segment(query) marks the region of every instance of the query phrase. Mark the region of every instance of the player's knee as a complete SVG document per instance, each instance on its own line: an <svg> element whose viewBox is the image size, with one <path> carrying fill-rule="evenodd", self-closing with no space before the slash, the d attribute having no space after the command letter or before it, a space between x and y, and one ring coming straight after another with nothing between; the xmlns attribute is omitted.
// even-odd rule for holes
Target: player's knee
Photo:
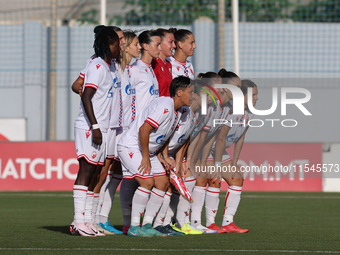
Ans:
<svg viewBox="0 0 340 255"><path fill-rule="evenodd" d="M205 187L207 185L208 181L208 179L206 178L198 178L197 177L195 186Z"/></svg>
<svg viewBox="0 0 340 255"><path fill-rule="evenodd" d="M161 177L157 177L155 178L155 182L154 186L159 190L163 191L167 191L170 185L168 178L165 176Z"/></svg>

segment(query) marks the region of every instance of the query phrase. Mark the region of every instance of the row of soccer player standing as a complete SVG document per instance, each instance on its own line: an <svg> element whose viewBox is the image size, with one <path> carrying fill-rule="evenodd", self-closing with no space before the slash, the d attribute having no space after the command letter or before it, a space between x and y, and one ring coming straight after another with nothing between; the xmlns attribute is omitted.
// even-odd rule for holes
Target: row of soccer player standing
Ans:
<svg viewBox="0 0 340 255"><path fill-rule="evenodd" d="M189 30L161 29L144 31L138 36L132 31L122 31L119 27L107 26L97 26L94 30L94 54L87 62L86 66L72 86L72 90L81 96L79 115L75 123L75 145L80 168L73 188L74 206L74 220L70 227L71 234L78 234L82 236L101 236L107 234L126 234L130 236L164 236L194 234L235 232L242 233L249 230L239 228L232 222L239 203L243 184L243 177L237 166L249 120L253 117L245 103L245 111L243 115L232 115L232 93L226 88L214 88L215 84L225 83L239 87L247 99L248 87L252 88L253 105L257 100L257 89L255 84L249 80L242 80L234 73L221 69L219 73L209 72L197 76L195 80L193 64L186 59L193 55L196 47L194 35ZM108 218L116 190L121 182L120 199L124 222L123 231L118 230L111 225ZM226 195L224 216L221 228L214 223L219 201L220 186L222 177L228 182L229 188ZM184 179L185 185L192 194L193 204L178 193L169 180L169 169L174 169L176 174ZM205 166L227 167L232 165L237 171L219 172L207 172ZM205 200L206 211L206 228L201 223L201 212ZM201 114L202 97L207 98L207 115ZM231 159L226 149L235 143L234 155ZM213 125L216 119L226 120L224 125ZM229 125L238 121L239 125ZM191 210L191 223L188 221ZM132 59L138 59L131 65Z"/></svg>

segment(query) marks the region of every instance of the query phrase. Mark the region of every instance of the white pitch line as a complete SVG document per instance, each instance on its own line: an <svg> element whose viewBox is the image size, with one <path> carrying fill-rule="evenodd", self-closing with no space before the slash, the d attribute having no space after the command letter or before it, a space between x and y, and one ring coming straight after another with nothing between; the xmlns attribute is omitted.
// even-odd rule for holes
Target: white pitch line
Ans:
<svg viewBox="0 0 340 255"><path fill-rule="evenodd" d="M150 252L154 251L159 252L247 252L270 253L311 253L332 254L340 254L340 251L310 251L288 250L244 250L222 249L136 249L130 248L132 249L116 248L0 248L0 250L16 250L23 251L27 250L38 251L146 251Z"/></svg>

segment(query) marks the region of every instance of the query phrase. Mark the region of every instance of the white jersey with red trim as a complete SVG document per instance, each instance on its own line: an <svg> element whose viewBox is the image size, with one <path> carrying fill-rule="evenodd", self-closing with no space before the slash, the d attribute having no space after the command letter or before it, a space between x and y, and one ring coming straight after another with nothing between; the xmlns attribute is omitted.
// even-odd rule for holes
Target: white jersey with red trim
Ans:
<svg viewBox="0 0 340 255"><path fill-rule="evenodd" d="M154 72L152 68L151 64L148 64L141 60L137 60L136 62L131 65L130 70L131 77L130 79L131 89L135 89L136 97L135 104L136 114L131 116L133 122L135 118L139 114L150 102L159 97L159 91L158 82Z"/></svg>
<svg viewBox="0 0 340 255"><path fill-rule="evenodd" d="M229 113L226 119L227 120L224 125L228 126L231 128L229 130L226 138L225 149L229 148L232 144L236 143L243 134L249 125L249 121L253 118L253 114L247 109L245 111L243 115L234 115L232 109L230 109ZM213 150L215 150L215 146L216 140L213 146Z"/></svg>
<svg viewBox="0 0 340 255"><path fill-rule="evenodd" d="M112 76L114 80L114 84L112 92L113 93L111 111L110 126L108 127L113 128L117 128L122 127L123 117L123 107L121 91L121 82L120 67L118 63L114 60L112 60L110 66L110 70L112 74Z"/></svg>
<svg viewBox="0 0 340 255"><path fill-rule="evenodd" d="M85 79L85 75L90 63L93 61L94 58L95 60L96 56L94 55L92 56L88 59L86 64L83 70L80 72L79 77L80 78L84 80Z"/></svg>
<svg viewBox="0 0 340 255"><path fill-rule="evenodd" d="M111 102L113 94L112 91L114 83L113 82L114 78L109 66L104 60L99 57L93 60L89 65L87 70L84 82L83 92L87 86L96 90L96 91L91 100L93 107L94 114L99 125L101 131L106 132L109 126L111 106ZM75 122L75 127L82 129L91 129L91 124L88 119L86 115L82 101L81 100L79 114Z"/></svg>
<svg viewBox="0 0 340 255"><path fill-rule="evenodd" d="M191 62L188 60L184 63L177 60L173 57L168 57L167 60L171 63L172 67L172 77L175 78L178 76L185 76L191 78L189 79L194 79L194 68Z"/></svg>
<svg viewBox="0 0 340 255"><path fill-rule="evenodd" d="M194 139L202 130L209 131L210 128L209 127L210 124L208 124L211 119L215 116L217 108L214 104L215 103L212 103L208 106L207 111L207 115L201 115L198 117L198 121L196 126L195 127L193 133L192 131L191 139Z"/></svg>
<svg viewBox="0 0 340 255"><path fill-rule="evenodd" d="M181 113L174 111L174 102L172 98L168 97L161 97L154 100L142 110L140 114L136 118L136 119L132 124L129 129L124 132L118 144L120 146L133 149L138 149L141 151L139 136L139 128L145 123L151 124L150 125L155 128L150 132L149 141L149 152L151 156L154 156L169 138L171 136L175 129L181 116Z"/></svg>
<svg viewBox="0 0 340 255"><path fill-rule="evenodd" d="M132 122L136 115L136 89L131 87L130 79L131 79L130 65L126 65L125 69L122 75L121 76L122 81L121 85L121 89L123 106L123 128L128 128Z"/></svg>
<svg viewBox="0 0 340 255"><path fill-rule="evenodd" d="M179 121L179 124L175 131L171 137L169 143L169 148L168 146L169 153L173 153L177 151L187 140L190 136L197 124L198 118L199 113L197 111L196 114L192 111L190 107L189 107L184 106L179 109L179 112L181 112L181 117Z"/></svg>

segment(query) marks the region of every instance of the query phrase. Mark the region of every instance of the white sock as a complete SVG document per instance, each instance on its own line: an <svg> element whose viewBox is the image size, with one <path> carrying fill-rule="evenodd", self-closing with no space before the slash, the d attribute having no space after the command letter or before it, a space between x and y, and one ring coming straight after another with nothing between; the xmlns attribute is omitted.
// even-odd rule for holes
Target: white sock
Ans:
<svg viewBox="0 0 340 255"><path fill-rule="evenodd" d="M94 193L93 203L92 216L92 222L97 223L95 220L96 216L96 213L99 201L99 193Z"/></svg>
<svg viewBox="0 0 340 255"><path fill-rule="evenodd" d="M170 199L170 203L167 210L163 223L163 227L164 226L171 224L174 216L176 214L179 201L179 196L180 196L178 192L177 191L173 191L172 195Z"/></svg>
<svg viewBox="0 0 340 255"><path fill-rule="evenodd" d="M194 202L193 202L191 206L192 208L191 220L191 224L194 226L201 224L201 214L204 201L206 194L206 187L195 186L193 191L192 194L192 198Z"/></svg>
<svg viewBox="0 0 340 255"><path fill-rule="evenodd" d="M107 186L111 179L111 177L113 173L113 171L108 171L108 174L104 182L101 187L99 195L99 200L98 204L95 218L95 222L98 224L100 222L100 218L99 217L101 209L103 204L105 191Z"/></svg>
<svg viewBox="0 0 340 255"><path fill-rule="evenodd" d="M173 193L167 192L166 191L163 202L159 211L155 219L153 227L162 226L164 221L165 216L169 207L170 202L172 194Z"/></svg>
<svg viewBox="0 0 340 255"><path fill-rule="evenodd" d="M132 200L135 192L139 185L139 183L134 179L123 179L121 183L120 192L120 200L123 218L125 227L129 227L131 224L131 216Z"/></svg>
<svg viewBox="0 0 340 255"><path fill-rule="evenodd" d="M179 197L179 202L178 204L176 217L178 222L181 228L184 224L187 224L190 220L189 221L190 203L182 196ZM194 187L195 187L196 180L194 177L190 176L185 179L185 184L189 191L192 192Z"/></svg>
<svg viewBox="0 0 340 255"><path fill-rule="evenodd" d="M131 226L139 226L140 224L140 219L143 214L146 207L147 203L149 199L150 191L142 187L139 187L136 191L133 197L132 203L131 220Z"/></svg>
<svg viewBox="0 0 340 255"><path fill-rule="evenodd" d="M149 223L152 224L153 221L156 215L157 215L164 200L165 192L157 189L154 187L151 191L151 195L146 207L145 213L142 226Z"/></svg>
<svg viewBox="0 0 340 255"><path fill-rule="evenodd" d="M122 179L122 175L112 174L112 177L105 190L104 195L104 199L100 212L99 217L100 215L100 222L104 224L105 223L108 221L108 216L110 212L114 198L116 190L120 183Z"/></svg>
<svg viewBox="0 0 340 255"><path fill-rule="evenodd" d="M94 192L92 191L87 191L86 201L85 210L85 222L92 222L92 212L93 206Z"/></svg>
<svg viewBox="0 0 340 255"><path fill-rule="evenodd" d="M225 201L224 215L223 216L222 226L224 226L228 225L233 222L233 217L235 214L239 205L239 204L241 197L242 187L238 186L229 186L226 196Z"/></svg>
<svg viewBox="0 0 340 255"><path fill-rule="evenodd" d="M206 214L206 226L210 226L211 224L215 223L215 218L217 213L219 202L219 198L220 188L218 188L208 187L206 194L205 204Z"/></svg>
<svg viewBox="0 0 340 255"><path fill-rule="evenodd" d="M88 187L81 185L74 185L73 188L74 208L74 221L77 223L81 223L85 222L85 214L86 196Z"/></svg>

